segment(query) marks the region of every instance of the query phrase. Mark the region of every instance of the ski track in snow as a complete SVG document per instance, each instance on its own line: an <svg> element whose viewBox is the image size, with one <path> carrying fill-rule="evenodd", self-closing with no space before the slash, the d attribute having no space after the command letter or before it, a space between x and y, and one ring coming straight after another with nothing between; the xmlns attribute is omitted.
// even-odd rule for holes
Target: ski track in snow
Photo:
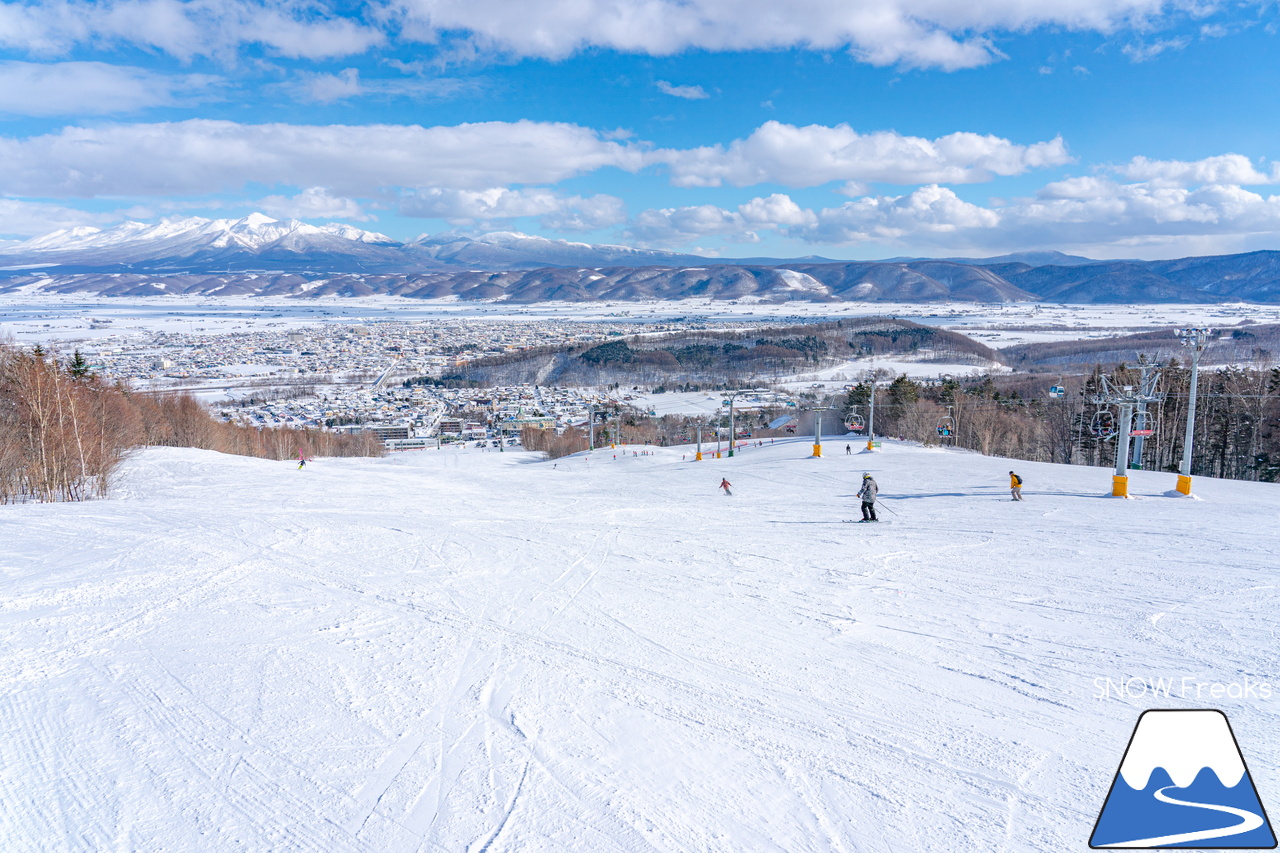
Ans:
<svg viewBox="0 0 1280 853"><path fill-rule="evenodd" d="M883 454L808 459L805 437L702 463L680 462L681 449L531 464L532 456L446 449L371 460L317 460L303 472L285 464L178 449L149 449L128 461L112 501L0 508L0 836L7 851L646 851L1040 851L1084 846L1136 715L1147 706L1204 707L1205 700L1097 700L1094 678L1138 675L1265 680L1278 669L1272 523L1280 504L1275 486L1196 479L1200 502L1160 499L1173 475L1133 471L1138 501L1108 501L1109 471L1019 462L1028 501L998 503L1006 461L886 443ZM847 525L862 470L876 474L892 526ZM1278 721L1266 702L1224 705L1239 726L1264 729ZM1278 748L1255 738L1249 757L1264 803ZM732 503L714 488L725 474L736 484Z"/></svg>

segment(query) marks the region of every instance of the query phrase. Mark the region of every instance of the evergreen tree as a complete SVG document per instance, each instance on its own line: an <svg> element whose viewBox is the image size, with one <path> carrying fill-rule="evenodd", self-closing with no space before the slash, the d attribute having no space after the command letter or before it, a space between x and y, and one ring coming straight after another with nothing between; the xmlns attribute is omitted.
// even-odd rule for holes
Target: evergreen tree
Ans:
<svg viewBox="0 0 1280 853"><path fill-rule="evenodd" d="M871 384L864 382L851 387L844 403L843 417L847 422L850 417L869 405L871 394Z"/></svg>
<svg viewBox="0 0 1280 853"><path fill-rule="evenodd" d="M891 403L901 409L917 401L920 395L921 385L904 374L897 377L889 386L888 392Z"/></svg>
<svg viewBox="0 0 1280 853"><path fill-rule="evenodd" d="M89 364L83 357L80 351L77 348L67 365L67 371L74 379L84 379L89 377L91 373Z"/></svg>

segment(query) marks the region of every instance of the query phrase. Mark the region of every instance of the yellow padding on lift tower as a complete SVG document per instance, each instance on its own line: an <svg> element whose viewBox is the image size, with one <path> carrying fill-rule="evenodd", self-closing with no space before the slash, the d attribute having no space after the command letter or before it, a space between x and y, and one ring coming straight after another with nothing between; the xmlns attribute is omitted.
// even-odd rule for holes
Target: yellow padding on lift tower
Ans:
<svg viewBox="0 0 1280 853"><path fill-rule="evenodd" d="M1128 476L1123 476L1113 475L1113 488L1112 495L1116 497L1128 497Z"/></svg>

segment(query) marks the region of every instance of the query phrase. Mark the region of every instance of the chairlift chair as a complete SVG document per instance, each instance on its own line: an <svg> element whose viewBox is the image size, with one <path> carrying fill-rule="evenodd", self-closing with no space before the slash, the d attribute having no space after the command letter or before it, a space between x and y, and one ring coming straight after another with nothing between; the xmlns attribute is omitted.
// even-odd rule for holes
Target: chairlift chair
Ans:
<svg viewBox="0 0 1280 853"><path fill-rule="evenodd" d="M848 431L855 433L861 433L865 431L866 427L865 419L859 415L855 414L850 416L847 425Z"/></svg>
<svg viewBox="0 0 1280 853"><path fill-rule="evenodd" d="M948 438L954 437L956 428L954 418L949 415L939 419L937 426L937 433L939 437Z"/></svg>
<svg viewBox="0 0 1280 853"><path fill-rule="evenodd" d="M1065 388L1061 385L1053 385L1049 390L1049 397L1055 399L1061 398L1065 396Z"/></svg>
<svg viewBox="0 0 1280 853"><path fill-rule="evenodd" d="M1090 424L1090 432L1093 437L1105 440L1114 437L1118 431L1115 416L1109 410L1101 409L1094 414Z"/></svg>
<svg viewBox="0 0 1280 853"><path fill-rule="evenodd" d="M1130 437L1148 437L1154 435L1155 425L1155 420L1151 411L1135 411L1133 421L1130 432Z"/></svg>

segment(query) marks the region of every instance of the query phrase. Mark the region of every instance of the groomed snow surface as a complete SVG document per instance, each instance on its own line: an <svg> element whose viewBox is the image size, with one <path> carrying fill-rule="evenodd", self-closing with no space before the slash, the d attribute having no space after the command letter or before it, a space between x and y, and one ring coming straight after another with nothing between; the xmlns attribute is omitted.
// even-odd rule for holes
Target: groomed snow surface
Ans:
<svg viewBox="0 0 1280 853"><path fill-rule="evenodd" d="M1166 498L1173 474L1134 472L1132 501L1109 499L1106 469L1031 464L885 442L883 453L845 456L844 441L827 441L825 459L810 459L805 438L700 463L681 460L682 449L537 462L532 454L449 450L296 465L177 449L148 449L128 462L111 501L0 507L0 844L7 853L63 851L491 851L1082 851L1139 714L1146 707L1222 707L1229 715L1264 804L1280 809L1276 699L1099 698L1095 679L1154 676L1224 682L1277 681L1275 527L1280 501L1277 486L1195 479L1199 501ZM854 492L864 469L879 479L885 525L857 525ZM1009 501L1008 468L1025 477L1026 502ZM716 490L722 475L733 482L732 498Z"/></svg>

